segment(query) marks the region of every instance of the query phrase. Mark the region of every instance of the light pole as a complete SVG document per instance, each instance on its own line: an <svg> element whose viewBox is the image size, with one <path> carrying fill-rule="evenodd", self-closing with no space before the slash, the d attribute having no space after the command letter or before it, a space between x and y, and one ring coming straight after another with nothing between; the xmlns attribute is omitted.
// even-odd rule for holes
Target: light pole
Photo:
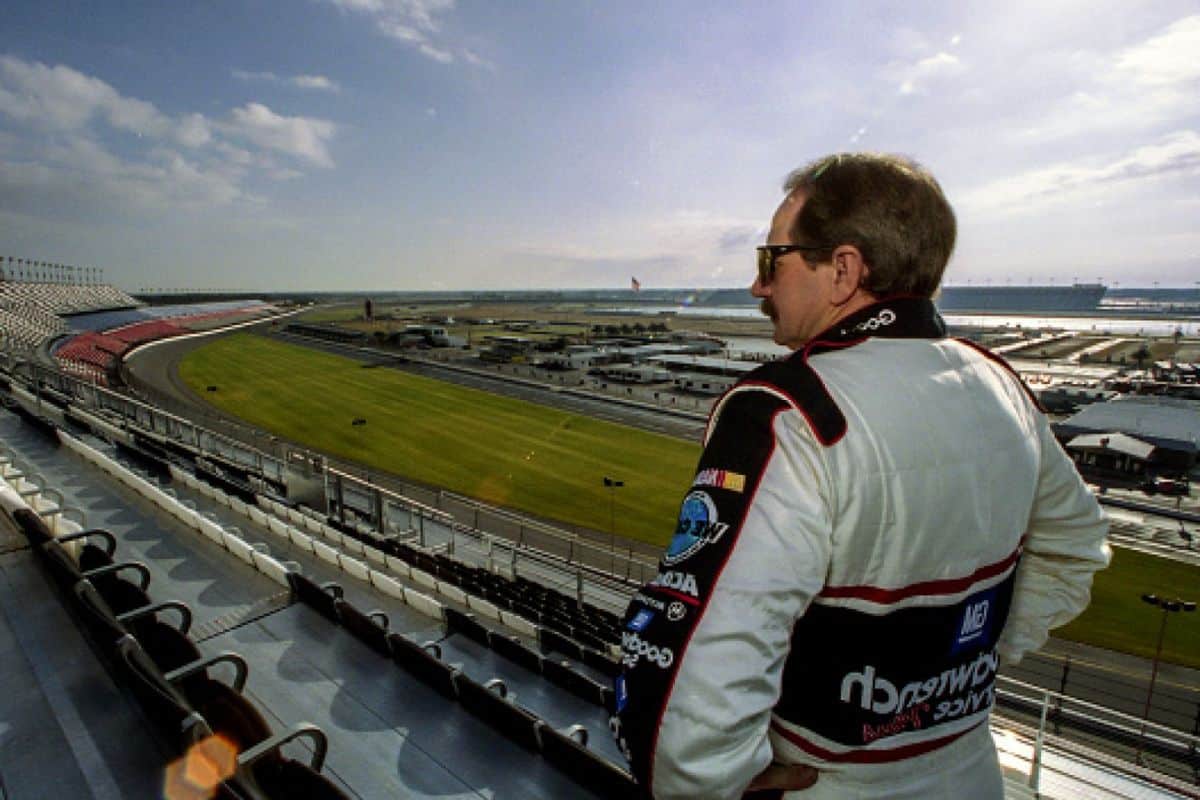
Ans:
<svg viewBox="0 0 1200 800"><path fill-rule="evenodd" d="M1194 612L1196 608L1196 602L1182 600L1178 598L1172 599L1161 598L1153 594L1142 594L1142 601L1162 609L1162 616L1153 663L1152 672L1145 704L1136 761L1140 764L1145 731L1150 711L1150 706L1157 675L1168 617L1171 612Z"/></svg>
<svg viewBox="0 0 1200 800"><path fill-rule="evenodd" d="M610 538L615 545L615 490L624 486L624 482L604 475L603 484L609 490L610 502Z"/></svg>

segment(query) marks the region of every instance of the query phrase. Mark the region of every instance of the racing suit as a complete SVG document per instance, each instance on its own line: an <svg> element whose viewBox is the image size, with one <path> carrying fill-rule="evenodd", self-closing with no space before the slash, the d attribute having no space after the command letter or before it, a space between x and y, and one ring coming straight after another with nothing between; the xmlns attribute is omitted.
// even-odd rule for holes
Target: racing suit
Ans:
<svg viewBox="0 0 1200 800"><path fill-rule="evenodd" d="M623 672L617 679L613 731L641 786L656 798L739 798L752 778L772 762L813 765L821 775L813 788L784 795L789 798L1002 797L1002 783L988 721L1000 659L1014 662L1087 606L1093 573L1108 564L1107 519L1060 446L1032 396L1005 363L969 343L948 339L934 305L926 299L893 297L849 316L789 357L752 371L718 402L712 413L697 474L682 503L679 524L653 581L638 592L623 619Z"/></svg>

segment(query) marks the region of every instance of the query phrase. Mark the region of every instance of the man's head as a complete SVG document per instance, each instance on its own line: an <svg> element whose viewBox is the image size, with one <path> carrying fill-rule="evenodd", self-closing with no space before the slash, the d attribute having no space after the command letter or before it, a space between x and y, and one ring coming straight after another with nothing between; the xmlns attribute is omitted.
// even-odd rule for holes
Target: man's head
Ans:
<svg viewBox="0 0 1200 800"><path fill-rule="evenodd" d="M820 159L791 173L784 185L787 195L773 217L767 244L803 246L794 251L778 248L760 256L760 274L751 289L775 324L775 341L795 349L836 322L883 297L898 295L933 297L954 246L956 227L954 215L934 177L914 162L896 156L860 153L835 155Z"/></svg>

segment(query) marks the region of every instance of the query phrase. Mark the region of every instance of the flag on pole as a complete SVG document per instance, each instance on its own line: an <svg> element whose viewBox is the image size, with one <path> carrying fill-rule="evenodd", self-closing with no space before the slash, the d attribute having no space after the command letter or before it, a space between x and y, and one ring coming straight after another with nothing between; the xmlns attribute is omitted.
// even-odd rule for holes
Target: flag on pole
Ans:
<svg viewBox="0 0 1200 800"><path fill-rule="evenodd" d="M636 292L640 291L641 284L635 277L631 277L631 287L632 291Z"/></svg>

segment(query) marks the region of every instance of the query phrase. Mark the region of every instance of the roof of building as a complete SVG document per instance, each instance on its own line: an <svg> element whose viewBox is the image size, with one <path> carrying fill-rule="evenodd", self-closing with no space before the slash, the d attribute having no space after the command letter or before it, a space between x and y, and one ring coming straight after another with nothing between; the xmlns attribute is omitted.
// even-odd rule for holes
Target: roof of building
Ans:
<svg viewBox="0 0 1200 800"><path fill-rule="evenodd" d="M1124 434L1115 433L1101 433L1085 434L1074 437L1066 444L1069 449L1100 450L1114 452L1129 455L1142 460L1148 459L1155 449L1154 445Z"/></svg>
<svg viewBox="0 0 1200 800"><path fill-rule="evenodd" d="M761 364L733 359L688 355L665 355L652 357L648 360L673 368L684 368L721 370L731 373L746 374L757 368Z"/></svg>
<svg viewBox="0 0 1200 800"><path fill-rule="evenodd" d="M1096 432L1119 432L1145 438L1170 439L1190 443L1194 446L1200 445L1200 402L1174 397L1122 396L1105 403L1096 403L1085 407L1064 422L1064 426Z"/></svg>

